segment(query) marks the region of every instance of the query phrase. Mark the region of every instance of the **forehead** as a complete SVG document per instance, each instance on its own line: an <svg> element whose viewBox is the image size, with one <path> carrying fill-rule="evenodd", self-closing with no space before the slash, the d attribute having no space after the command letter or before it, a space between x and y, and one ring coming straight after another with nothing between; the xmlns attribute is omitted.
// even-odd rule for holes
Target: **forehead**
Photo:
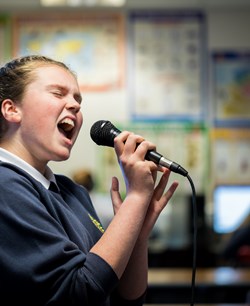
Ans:
<svg viewBox="0 0 250 306"><path fill-rule="evenodd" d="M72 82L78 85L77 82L76 76L69 70L63 67L59 66L55 64L50 64L52 65L46 65L35 68L33 72L35 77L34 81L42 81L46 83L50 83L51 81L64 84L68 84L68 82Z"/></svg>

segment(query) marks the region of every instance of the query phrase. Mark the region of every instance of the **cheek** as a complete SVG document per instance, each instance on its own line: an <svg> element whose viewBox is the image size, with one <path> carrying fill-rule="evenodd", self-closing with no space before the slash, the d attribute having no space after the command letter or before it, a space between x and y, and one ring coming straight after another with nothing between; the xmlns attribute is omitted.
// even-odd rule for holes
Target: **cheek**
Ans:
<svg viewBox="0 0 250 306"><path fill-rule="evenodd" d="M57 115L52 113L56 111L53 108L49 107L33 107L26 111L27 116L25 118L25 123L26 127L30 129L30 132L34 131L38 132L43 133L43 131L53 128L55 124L56 119L53 117Z"/></svg>
<svg viewBox="0 0 250 306"><path fill-rule="evenodd" d="M82 125L83 121L83 116L81 112L80 111L77 115L77 120L78 128L80 129Z"/></svg>

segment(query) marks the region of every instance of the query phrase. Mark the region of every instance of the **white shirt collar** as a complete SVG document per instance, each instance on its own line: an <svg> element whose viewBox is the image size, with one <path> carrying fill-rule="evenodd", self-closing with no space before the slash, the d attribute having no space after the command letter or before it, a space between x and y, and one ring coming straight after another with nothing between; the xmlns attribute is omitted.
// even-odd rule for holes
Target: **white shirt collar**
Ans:
<svg viewBox="0 0 250 306"><path fill-rule="evenodd" d="M34 178L38 181L47 189L48 189L51 181L55 182L56 184L56 180L54 175L51 169L47 166L45 171L45 175L43 175L37 170L29 164L17 156L2 148L0 148L0 159L1 161L10 163L15 165L22 169L28 173Z"/></svg>

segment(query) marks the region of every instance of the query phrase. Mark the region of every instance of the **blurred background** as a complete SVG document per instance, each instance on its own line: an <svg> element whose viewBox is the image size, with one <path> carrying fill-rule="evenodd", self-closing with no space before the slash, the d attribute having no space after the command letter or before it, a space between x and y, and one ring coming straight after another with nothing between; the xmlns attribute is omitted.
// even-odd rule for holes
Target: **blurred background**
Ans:
<svg viewBox="0 0 250 306"><path fill-rule="evenodd" d="M249 216L250 208L250 0L244 0L86 0L0 0L0 60L1 64L16 56L31 54L43 54L65 62L77 74L83 97L82 109L84 120L82 129L70 159L63 163L50 163L55 172L67 175L88 188L105 228L112 217L112 209L109 197L111 178L114 174L122 179L113 149L97 146L90 138L90 127L98 120L109 120L120 129L133 131L156 143L158 152L180 164L188 171L196 187L198 219L197 256L197 267L234 266L250 266ZM192 267L193 221L192 191L186 178L174 173L171 178L180 181L179 189L159 219L150 238L149 249L149 263L151 267ZM120 191L125 192L122 182Z"/></svg>

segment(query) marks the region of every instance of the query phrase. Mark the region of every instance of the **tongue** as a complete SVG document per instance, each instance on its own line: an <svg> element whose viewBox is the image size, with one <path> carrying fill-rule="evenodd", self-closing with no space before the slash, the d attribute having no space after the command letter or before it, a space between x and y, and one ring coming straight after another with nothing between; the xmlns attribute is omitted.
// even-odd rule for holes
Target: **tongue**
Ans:
<svg viewBox="0 0 250 306"><path fill-rule="evenodd" d="M60 125L59 123L59 128L65 132L70 132L68 131L72 130L72 125L65 123L61 123Z"/></svg>

